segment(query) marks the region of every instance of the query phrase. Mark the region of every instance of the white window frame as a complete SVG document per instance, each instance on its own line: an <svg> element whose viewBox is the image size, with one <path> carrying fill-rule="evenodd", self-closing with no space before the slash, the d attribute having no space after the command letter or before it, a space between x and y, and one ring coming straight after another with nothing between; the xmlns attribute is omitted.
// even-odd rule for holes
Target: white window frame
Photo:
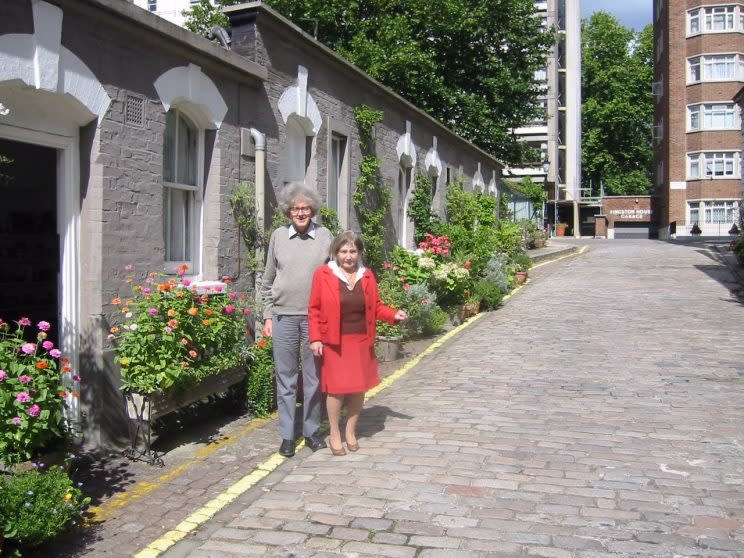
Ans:
<svg viewBox="0 0 744 558"><path fill-rule="evenodd" d="M180 181L178 176L174 175L175 181L166 181L165 165L167 160L165 154L165 136L164 134L163 206L164 258L164 264L165 272L171 274L177 273L178 267L184 265L188 266L188 276L200 276L202 217L205 143L204 136L204 130L180 107L173 107L168 112L174 112L176 119L174 145L173 172L177 173L179 166L178 158L179 154L178 143L180 138L179 133L178 119L182 118L196 134L195 151L196 166L194 184L190 184ZM174 250L170 244L171 230L171 218L172 212L168 206L170 198L169 191L184 191L192 193L186 209L189 226L183 229L181 233L187 257L182 259L170 259L170 253Z"/></svg>
<svg viewBox="0 0 744 558"><path fill-rule="evenodd" d="M690 226L695 223L699 225L727 225L735 223L738 217L739 211L739 200L728 198L730 199L713 199L691 200L687 200L686 216L687 222Z"/></svg>
<svg viewBox="0 0 744 558"><path fill-rule="evenodd" d="M719 53L715 54L705 54L687 58L687 83L691 84L707 82L717 82L740 81L744 81L744 56L740 53ZM731 67L731 71L720 77L710 77L713 73L714 68L721 64Z"/></svg>
<svg viewBox="0 0 744 558"><path fill-rule="evenodd" d="M328 159L327 168L327 181L326 204L337 212L339 222L339 226L344 229L348 228L350 206L349 195L351 179L350 174L350 130L344 125L329 119L327 129L329 130L327 148ZM340 158L335 156L336 150L340 144L343 150Z"/></svg>
<svg viewBox="0 0 744 558"><path fill-rule="evenodd" d="M687 37L702 34L730 33L733 32L744 32L744 5L740 4L724 4L715 6L700 6L687 11L686 26L686 33ZM716 27L716 20L721 18L722 15L721 27Z"/></svg>
<svg viewBox="0 0 744 558"><path fill-rule="evenodd" d="M711 130L739 130L741 125L740 111L738 105L732 102L714 102L710 103L699 103L688 105L687 110L687 132L693 132ZM730 118L731 122L729 125L717 126L712 125L714 116L723 113L723 120Z"/></svg>
<svg viewBox="0 0 744 558"><path fill-rule="evenodd" d="M740 155L738 151L713 151L709 152L693 152L687 154L687 180L718 179L736 179L740 177L739 166Z"/></svg>

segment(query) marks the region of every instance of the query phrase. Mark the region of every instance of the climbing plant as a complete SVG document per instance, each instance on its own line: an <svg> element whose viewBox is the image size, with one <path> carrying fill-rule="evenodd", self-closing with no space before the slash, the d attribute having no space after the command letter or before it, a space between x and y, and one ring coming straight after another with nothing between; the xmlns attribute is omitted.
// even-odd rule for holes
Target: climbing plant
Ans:
<svg viewBox="0 0 744 558"><path fill-rule="evenodd" d="M247 266L252 273L262 267L262 258L256 256L256 251L264 248L267 244L266 232L259 225L258 216L255 206L255 186L249 182L240 182L228 200L234 218L247 251Z"/></svg>
<svg viewBox="0 0 744 558"><path fill-rule="evenodd" d="M385 220L389 212L391 200L391 192L384 186L380 171L381 163L374 153L374 124L382 121L383 112L365 105L355 106L355 116L359 131L359 140L362 157L359 167L360 171L360 176L356 183L356 188L353 198L353 202L359 221L363 240L365 244L365 264L379 274L383 268L384 260L384 246Z"/></svg>
<svg viewBox="0 0 744 558"><path fill-rule="evenodd" d="M432 190L432 179L424 173L419 171L416 177L416 187L409 203L408 208L408 215L414 223L414 238L416 245L421 241L426 233L432 233L435 225L439 222L439 218L432 210L433 195Z"/></svg>

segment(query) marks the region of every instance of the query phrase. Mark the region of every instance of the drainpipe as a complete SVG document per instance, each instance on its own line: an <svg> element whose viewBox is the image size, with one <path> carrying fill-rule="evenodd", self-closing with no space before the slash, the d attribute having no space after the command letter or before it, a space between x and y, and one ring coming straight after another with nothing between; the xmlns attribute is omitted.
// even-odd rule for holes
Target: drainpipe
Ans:
<svg viewBox="0 0 744 558"><path fill-rule="evenodd" d="M253 127L249 131L255 147L255 177L254 181L255 191L255 205L257 224L260 231L263 231L265 227L265 172L266 144L265 135ZM262 268L255 270L254 285L254 291L258 295L262 281ZM256 261L263 262L263 246L260 245L256 247L255 255ZM259 324L259 316L255 316L256 320L254 331L258 333L263 323Z"/></svg>

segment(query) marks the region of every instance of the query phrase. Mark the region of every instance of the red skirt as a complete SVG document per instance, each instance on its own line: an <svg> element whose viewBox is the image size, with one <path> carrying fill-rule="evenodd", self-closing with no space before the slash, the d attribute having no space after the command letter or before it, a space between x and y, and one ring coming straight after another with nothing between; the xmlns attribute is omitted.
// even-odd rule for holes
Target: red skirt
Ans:
<svg viewBox="0 0 744 558"><path fill-rule="evenodd" d="M323 393L338 394L347 394L365 392L380 383L374 349L374 344L370 344L367 334L347 334L341 336L341 345L323 345L323 351L321 377L321 388Z"/></svg>

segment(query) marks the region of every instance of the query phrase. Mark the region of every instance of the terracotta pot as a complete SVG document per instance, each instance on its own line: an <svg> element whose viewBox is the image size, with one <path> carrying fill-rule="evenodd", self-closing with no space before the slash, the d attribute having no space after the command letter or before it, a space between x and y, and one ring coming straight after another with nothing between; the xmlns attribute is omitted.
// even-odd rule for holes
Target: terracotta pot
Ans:
<svg viewBox="0 0 744 558"><path fill-rule="evenodd" d="M556 227L556 235L559 237L564 237L566 233L566 230L568 226L567 224L563 224L559 223Z"/></svg>
<svg viewBox="0 0 744 558"><path fill-rule="evenodd" d="M526 282L528 275L528 273L524 271L518 271L515 273L515 277L517 284L522 284Z"/></svg>

